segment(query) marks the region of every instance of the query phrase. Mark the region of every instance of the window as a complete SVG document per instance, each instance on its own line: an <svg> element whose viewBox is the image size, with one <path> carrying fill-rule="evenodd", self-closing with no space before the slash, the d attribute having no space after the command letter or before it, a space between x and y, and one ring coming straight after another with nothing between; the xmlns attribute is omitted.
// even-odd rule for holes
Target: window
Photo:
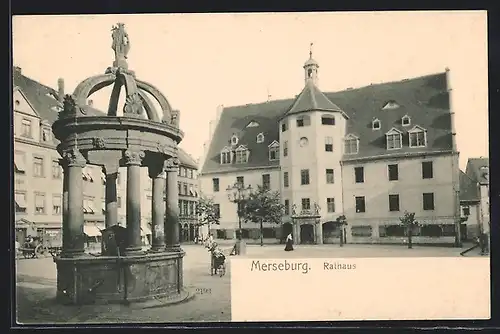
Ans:
<svg viewBox="0 0 500 334"><path fill-rule="evenodd" d="M231 152L229 149L225 148L221 151L220 163L223 164L230 164L231 162Z"/></svg>
<svg viewBox="0 0 500 334"><path fill-rule="evenodd" d="M182 205L183 209L183 215L186 216L190 213L189 212L188 201L183 201Z"/></svg>
<svg viewBox="0 0 500 334"><path fill-rule="evenodd" d="M364 183L364 167L356 167L354 168L355 176L355 183Z"/></svg>
<svg viewBox="0 0 500 334"><path fill-rule="evenodd" d="M408 130L409 136L409 146L412 147L425 147L426 145L426 131L420 127L416 127L409 131Z"/></svg>
<svg viewBox="0 0 500 334"><path fill-rule="evenodd" d="M238 165L239 164L247 163L248 161L248 151L246 148L240 147L236 150L236 154L235 161Z"/></svg>
<svg viewBox="0 0 500 334"><path fill-rule="evenodd" d="M153 180L150 178L147 179L148 184L147 188L148 190L152 190Z"/></svg>
<svg viewBox="0 0 500 334"><path fill-rule="evenodd" d="M62 174L60 165L59 164L58 160L53 160L52 163L52 175L53 179L60 179Z"/></svg>
<svg viewBox="0 0 500 334"><path fill-rule="evenodd" d="M283 174L283 178L284 186L285 188L289 187L289 174L288 172L284 172Z"/></svg>
<svg viewBox="0 0 500 334"><path fill-rule="evenodd" d="M43 177L44 175L44 159L41 157L34 157L33 166L33 175L36 177Z"/></svg>
<svg viewBox="0 0 500 334"><path fill-rule="evenodd" d="M263 174L262 177L262 184L264 189L270 189L270 174Z"/></svg>
<svg viewBox="0 0 500 334"><path fill-rule="evenodd" d="M310 182L309 171L308 169L304 169L302 170L301 171L301 185L308 185Z"/></svg>
<svg viewBox="0 0 500 334"><path fill-rule="evenodd" d="M392 194L390 195L389 196L389 211L400 211L399 202L399 195L397 194Z"/></svg>
<svg viewBox="0 0 500 334"><path fill-rule="evenodd" d="M83 203L83 212L86 214L94 214L96 210L94 208L93 202L93 198L84 198Z"/></svg>
<svg viewBox="0 0 500 334"><path fill-rule="evenodd" d="M388 165L388 175L389 181L399 180L398 179L399 175L398 174L398 165L396 164L392 164Z"/></svg>
<svg viewBox="0 0 500 334"><path fill-rule="evenodd" d="M194 177L194 171L191 169L189 169L188 172L188 177L191 179L195 178Z"/></svg>
<svg viewBox="0 0 500 334"><path fill-rule="evenodd" d="M26 170L26 155L24 152L16 151L14 154L14 158L15 172L18 174L25 174Z"/></svg>
<svg viewBox="0 0 500 334"><path fill-rule="evenodd" d="M345 141L344 142L344 146L345 154L357 154L359 149L359 142L358 138L352 137L346 137Z"/></svg>
<svg viewBox="0 0 500 334"><path fill-rule="evenodd" d="M380 120L376 119L375 118L372 122L372 130L379 130L381 128L381 124Z"/></svg>
<svg viewBox="0 0 500 334"><path fill-rule="evenodd" d="M281 125L281 131L283 132L287 131L288 127L288 123L287 122L283 122Z"/></svg>
<svg viewBox="0 0 500 334"><path fill-rule="evenodd" d="M321 119L322 126L323 125L335 125L335 120L334 116L330 115L323 115Z"/></svg>
<svg viewBox="0 0 500 334"><path fill-rule="evenodd" d="M269 160L272 161L279 160L279 143L276 141L272 141L274 142L269 145Z"/></svg>
<svg viewBox="0 0 500 334"><path fill-rule="evenodd" d="M283 144L283 153L284 157L288 156L288 141L285 141Z"/></svg>
<svg viewBox="0 0 500 334"><path fill-rule="evenodd" d="M434 210L434 194L432 193L423 193L423 210Z"/></svg>
<svg viewBox="0 0 500 334"><path fill-rule="evenodd" d="M326 169L326 183L329 184L333 184L334 182L334 170L332 169Z"/></svg>
<svg viewBox="0 0 500 334"><path fill-rule="evenodd" d="M220 204L214 204L213 207L214 205L214 209L216 216L216 217L220 218Z"/></svg>
<svg viewBox="0 0 500 334"><path fill-rule="evenodd" d="M182 187L181 182L178 182L178 193L180 196L182 189Z"/></svg>
<svg viewBox="0 0 500 334"><path fill-rule="evenodd" d="M372 226L368 225L364 225L362 226L352 226L351 229L351 235L354 237L371 237L372 235Z"/></svg>
<svg viewBox="0 0 500 334"><path fill-rule="evenodd" d="M122 206L121 196L120 198L118 195L117 200L117 208L121 208Z"/></svg>
<svg viewBox="0 0 500 334"><path fill-rule="evenodd" d="M31 120L27 119L23 119L21 125L21 136L29 138L32 138L32 124Z"/></svg>
<svg viewBox="0 0 500 334"><path fill-rule="evenodd" d="M425 179L429 179L433 178L433 162L431 161L426 161L422 162L422 178Z"/></svg>
<svg viewBox="0 0 500 334"><path fill-rule="evenodd" d="M15 199L16 213L26 213L27 209L27 198L26 193L22 192L16 192L15 195Z"/></svg>
<svg viewBox="0 0 500 334"><path fill-rule="evenodd" d="M302 127L309 126L311 121L310 120L310 116L306 115L302 116L297 117L296 121L297 127Z"/></svg>
<svg viewBox="0 0 500 334"><path fill-rule="evenodd" d="M310 198L302 198L301 202L302 206L302 210L310 210L311 206L310 205Z"/></svg>
<svg viewBox="0 0 500 334"><path fill-rule="evenodd" d="M236 182L239 188L240 186L241 188L244 187L244 178L243 176L239 176L236 178Z"/></svg>
<svg viewBox="0 0 500 334"><path fill-rule="evenodd" d="M365 197L363 196L356 196L355 198L355 202L356 212L358 213L362 213L366 211L365 202Z"/></svg>
<svg viewBox="0 0 500 334"><path fill-rule="evenodd" d="M263 143L264 141L264 137L263 133L259 133L256 138L256 142L259 143Z"/></svg>
<svg viewBox="0 0 500 334"><path fill-rule="evenodd" d="M52 199L53 209L53 214L61 214L62 206L61 195L55 194Z"/></svg>
<svg viewBox="0 0 500 334"><path fill-rule="evenodd" d="M35 213L38 214L45 214L45 194L41 193L35 193Z"/></svg>
<svg viewBox="0 0 500 334"><path fill-rule="evenodd" d="M284 214L286 215L290 215L290 203L288 199L285 199L284 204Z"/></svg>
<svg viewBox="0 0 500 334"><path fill-rule="evenodd" d="M327 212L330 213L334 213L335 211L335 203L334 198L327 198Z"/></svg>
<svg viewBox="0 0 500 334"><path fill-rule="evenodd" d="M441 226L440 225L430 224L425 224L427 225L422 225L420 229L420 234L421 236L430 237L442 237L443 235L443 230Z"/></svg>
<svg viewBox="0 0 500 334"><path fill-rule="evenodd" d="M213 178L212 181L213 188L213 192L219 192L220 190L219 178Z"/></svg>
<svg viewBox="0 0 500 334"><path fill-rule="evenodd" d="M188 188L188 184L184 183L183 184L183 194L185 195L189 195Z"/></svg>
<svg viewBox="0 0 500 334"><path fill-rule="evenodd" d="M333 138L331 137L325 137L325 151L328 152L333 152Z"/></svg>
<svg viewBox="0 0 500 334"><path fill-rule="evenodd" d="M404 115L406 116L403 116L401 120L401 124L404 126L409 126L411 123L411 119L408 115Z"/></svg>
<svg viewBox="0 0 500 334"><path fill-rule="evenodd" d="M48 128L44 128L46 127L42 128L42 141L45 142L50 141L51 139L51 130Z"/></svg>
<svg viewBox="0 0 500 334"><path fill-rule="evenodd" d="M469 206L465 206L463 207L462 208L462 212L463 216L470 216L470 208Z"/></svg>
<svg viewBox="0 0 500 334"><path fill-rule="evenodd" d="M402 133L396 129L392 129L386 133L386 144L387 150L401 149L402 147Z"/></svg>

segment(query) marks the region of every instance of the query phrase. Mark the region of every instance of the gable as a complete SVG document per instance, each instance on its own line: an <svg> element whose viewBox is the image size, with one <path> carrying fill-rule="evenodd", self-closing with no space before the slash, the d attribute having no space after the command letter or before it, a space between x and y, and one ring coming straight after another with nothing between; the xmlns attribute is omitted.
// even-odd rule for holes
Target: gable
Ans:
<svg viewBox="0 0 500 334"><path fill-rule="evenodd" d="M267 146L270 148L274 148L279 147L279 142L275 140L269 145Z"/></svg>
<svg viewBox="0 0 500 334"><path fill-rule="evenodd" d="M20 112L27 115L39 118L38 114L21 91L19 88L16 88L13 93L13 108L15 112Z"/></svg>
<svg viewBox="0 0 500 334"><path fill-rule="evenodd" d="M386 135L395 135L393 134L401 135L402 133L401 131L393 127L394 128L391 128L387 133L386 131Z"/></svg>

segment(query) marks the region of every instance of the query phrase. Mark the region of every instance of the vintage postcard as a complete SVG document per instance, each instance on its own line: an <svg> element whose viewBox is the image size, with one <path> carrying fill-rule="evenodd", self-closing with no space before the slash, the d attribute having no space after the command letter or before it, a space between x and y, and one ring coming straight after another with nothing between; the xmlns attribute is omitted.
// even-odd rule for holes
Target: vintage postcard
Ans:
<svg viewBox="0 0 500 334"><path fill-rule="evenodd" d="M490 308L487 20L485 11L383 12L18 16L13 17L12 105L14 141L16 292L17 324L102 324L256 321L298 321L490 319Z"/></svg>

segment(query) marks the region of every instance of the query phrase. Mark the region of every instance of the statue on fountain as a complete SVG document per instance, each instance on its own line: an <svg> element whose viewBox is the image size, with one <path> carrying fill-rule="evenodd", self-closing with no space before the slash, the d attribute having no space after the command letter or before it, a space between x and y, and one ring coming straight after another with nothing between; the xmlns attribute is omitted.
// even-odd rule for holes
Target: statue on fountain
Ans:
<svg viewBox="0 0 500 334"><path fill-rule="evenodd" d="M128 67L126 61L128 53L130 49L130 44L129 37L126 31L123 23L117 23L117 25L112 27L112 48L115 53L115 60L113 64L114 67L121 67L126 69Z"/></svg>

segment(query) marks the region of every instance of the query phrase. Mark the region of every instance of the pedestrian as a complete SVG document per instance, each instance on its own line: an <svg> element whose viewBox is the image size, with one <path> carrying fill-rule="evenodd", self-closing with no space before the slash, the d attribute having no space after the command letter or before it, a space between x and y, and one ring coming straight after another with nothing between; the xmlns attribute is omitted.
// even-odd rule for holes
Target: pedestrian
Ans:
<svg viewBox="0 0 500 334"><path fill-rule="evenodd" d="M287 251L292 251L294 250L293 245L293 238L291 233L290 232L286 238L286 245L284 250Z"/></svg>

